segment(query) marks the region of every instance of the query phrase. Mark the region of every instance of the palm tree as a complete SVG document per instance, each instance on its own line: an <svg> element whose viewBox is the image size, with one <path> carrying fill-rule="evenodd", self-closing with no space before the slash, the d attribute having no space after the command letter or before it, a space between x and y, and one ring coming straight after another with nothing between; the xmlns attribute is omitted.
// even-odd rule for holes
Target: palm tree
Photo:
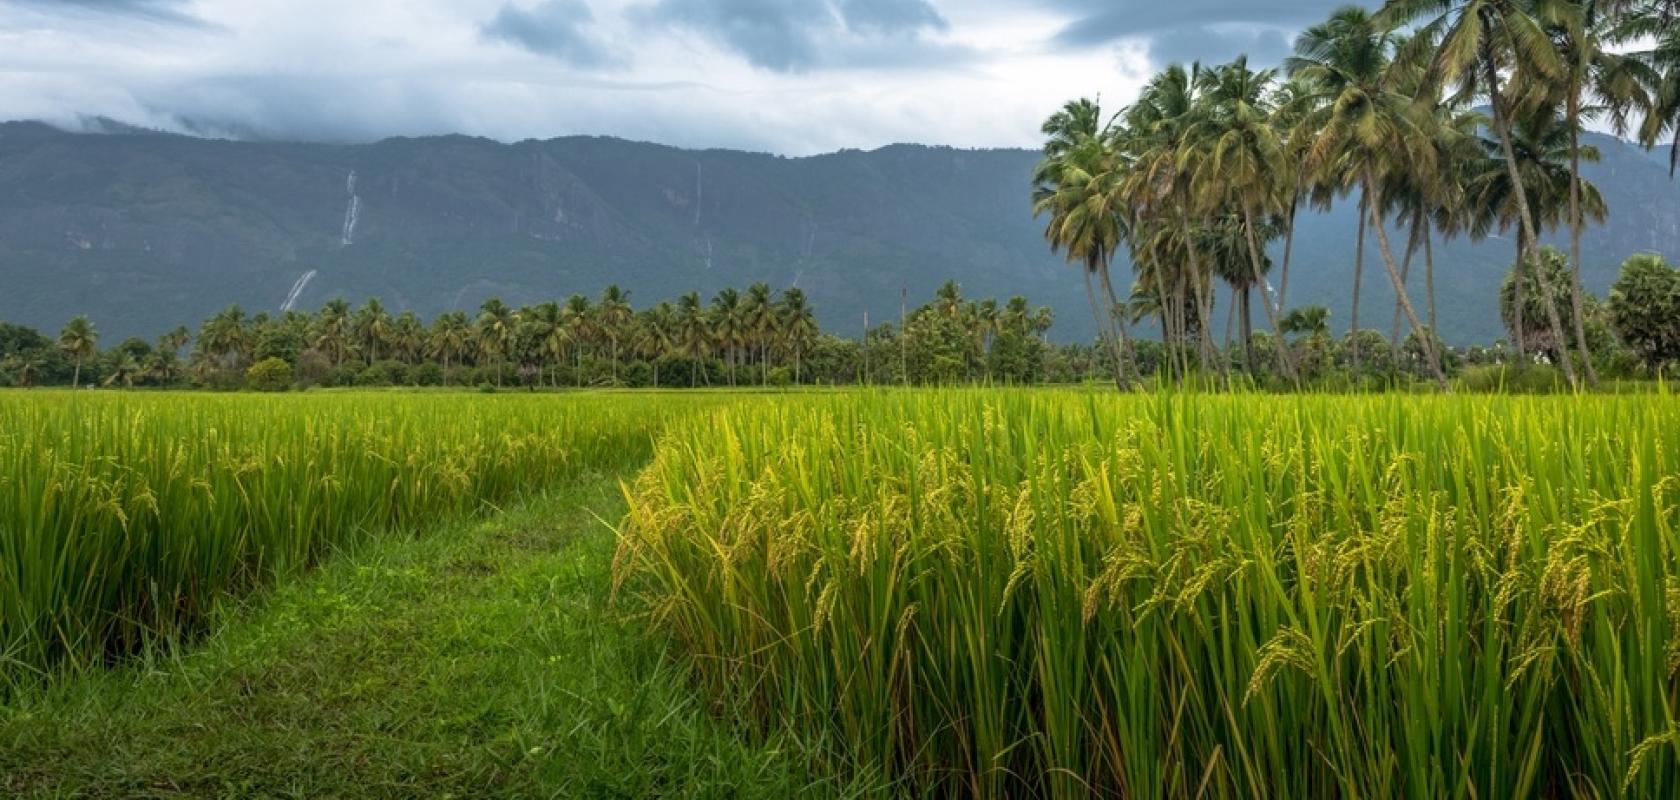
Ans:
<svg viewBox="0 0 1680 800"><path fill-rule="evenodd" d="M249 353L252 342L243 311L238 305L232 305L212 317L201 326L198 342L205 354L216 361L225 369L236 369L242 364Z"/></svg>
<svg viewBox="0 0 1680 800"><path fill-rule="evenodd" d="M185 326L178 326L159 338L157 349L170 351L176 354L191 341L191 334Z"/></svg>
<svg viewBox="0 0 1680 800"><path fill-rule="evenodd" d="M351 314L348 303L340 298L335 298L324 305L316 319L314 347L322 352L330 354L335 368L341 367L351 344Z"/></svg>
<svg viewBox="0 0 1680 800"><path fill-rule="evenodd" d="M451 367L466 358L471 351L474 337L472 326L464 312L456 311L441 315L434 321L429 339L429 348L432 356L442 359L446 386Z"/></svg>
<svg viewBox="0 0 1680 800"><path fill-rule="evenodd" d="M497 387L502 386L503 365L510 354L518 319L516 314L498 298L492 297L482 305L476 323L476 335L479 351L497 365Z"/></svg>
<svg viewBox="0 0 1680 800"><path fill-rule="evenodd" d="M1581 281L1581 243L1586 223L1581 178L1582 147L1579 135L1586 120L1607 115L1618 135L1629 131L1628 112L1633 106L1649 106L1640 80L1646 73L1640 62L1609 51L1620 15L1613 14L1611 6L1626 4L1624 0L1541 0L1536 4L1564 69L1560 81L1527 80L1520 84L1515 105L1532 113L1548 113L1560 104L1556 95L1562 94L1563 120L1570 137L1570 170L1569 215L1572 273L1570 304L1575 341L1589 385L1598 386L1598 379L1586 338Z"/></svg>
<svg viewBox="0 0 1680 800"><path fill-rule="evenodd" d="M691 388L697 386L700 378L705 372L705 361L711 349L713 338L710 326L697 292L692 292L680 297L677 306L675 340L678 352L691 361ZM705 381L710 385L708 374Z"/></svg>
<svg viewBox="0 0 1680 800"><path fill-rule="evenodd" d="M1034 171L1034 216L1049 216L1044 236L1054 252L1065 252L1068 262L1080 266L1098 330L1114 350L1116 385L1123 390L1129 386L1126 325L1115 319L1120 305L1112 290L1109 263L1124 239L1124 218L1114 190L1120 177L1118 155L1111 146L1112 134L1103 124L1100 104L1085 99L1068 103L1041 127L1048 140L1044 147L1044 158ZM1107 311L1102 311L1091 278L1102 277Z"/></svg>
<svg viewBox="0 0 1680 800"><path fill-rule="evenodd" d="M780 332L794 358L794 380L796 384L802 383L802 357L817 337L819 330L813 313L803 292L796 287L784 291L777 310Z"/></svg>
<svg viewBox="0 0 1680 800"><path fill-rule="evenodd" d="M580 294L574 294L567 299L562 309L564 324L573 347L576 364L575 375L576 385L582 387L584 382L583 355L586 343L592 340L597 330L596 315L588 299Z"/></svg>
<svg viewBox="0 0 1680 800"><path fill-rule="evenodd" d="M62 330L57 344L74 361L73 388L80 388L79 378L83 362L97 355L98 332L86 315L79 315L69 321Z"/></svg>
<svg viewBox="0 0 1680 800"><path fill-rule="evenodd" d="M120 383L126 388L132 388L136 379L143 376L145 372L144 368L132 353L121 352L112 364L112 370L102 384L109 387Z"/></svg>
<svg viewBox="0 0 1680 800"><path fill-rule="evenodd" d="M1515 231L1517 239L1516 283L1526 287L1537 279L1533 265L1540 242L1528 239L1526 231L1545 231L1563 226L1575 212L1599 222L1608 216L1603 197L1594 184L1575 178L1570 165L1574 158L1596 163L1600 153L1593 147L1576 148L1560 117L1535 114L1523 118L1513 129L1515 144L1509 151L1519 158L1514 172L1521 176L1522 192L1517 192L1509 177L1514 170L1504 163L1505 149L1496 142L1484 141L1485 157L1465 189L1477 216L1472 223L1476 234L1485 235L1494 228ZM1571 381L1575 380L1568 353L1572 339L1566 335L1554 301L1543 303L1552 342L1558 343L1559 365ZM1518 352L1527 353L1527 325L1523 318L1525 304L1516 304L1512 328L1513 338L1524 343ZM1538 215L1526 221L1518 218L1524 211ZM1549 284L1540 283L1541 290L1549 291Z"/></svg>
<svg viewBox="0 0 1680 800"><path fill-rule="evenodd" d="M352 331L357 344L363 349L368 365L378 361L382 347L390 338L392 332L390 316L377 298L370 298L363 307L356 312L352 322Z"/></svg>
<svg viewBox="0 0 1680 800"><path fill-rule="evenodd" d="M1296 41L1295 54L1286 64L1291 73L1315 83L1325 94L1324 111L1316 124L1321 132L1308 153L1310 168L1319 173L1337 170L1359 184L1362 218L1376 234L1380 253L1401 307L1415 331L1423 328L1389 244L1385 220L1385 191L1402 174L1432 174L1436 163L1433 110L1404 91L1409 81L1405 69L1393 69L1394 39L1368 12L1355 6L1335 11L1330 20L1305 31ZM1422 337L1427 361L1439 387L1449 390L1444 369L1429 337Z"/></svg>
<svg viewBox="0 0 1680 800"><path fill-rule="evenodd" d="M634 314L629 302L629 294L614 283L606 288L596 308L596 321L598 332L608 340L611 349L612 381L615 385L618 381L619 343L625 332L625 328L633 318Z"/></svg>
<svg viewBox="0 0 1680 800"><path fill-rule="evenodd" d="M395 356L406 364L417 364L424 356L427 346L427 331L413 311L403 311L391 325L390 341Z"/></svg>
<svg viewBox="0 0 1680 800"><path fill-rule="evenodd" d="M1276 74L1272 70L1250 70L1245 56L1235 62L1202 73L1206 113L1200 115L1190 137L1202 155L1193 173L1193 204L1206 215L1228 210L1240 216L1256 287L1266 287L1264 259L1258 219L1285 209L1294 184L1279 179L1284 154L1283 137L1271 123L1267 92ZM1261 291L1262 306L1279 341L1283 338L1278 311L1268 291ZM1279 365L1288 380L1299 382L1289 349L1278 347Z"/></svg>
<svg viewBox="0 0 1680 800"><path fill-rule="evenodd" d="M1380 24L1393 28L1422 20L1409 43L1407 57L1418 60L1415 55L1433 49L1421 85L1429 92L1442 85L1455 86L1461 98L1484 94L1490 103L1493 127L1501 147L1515 201L1523 251L1518 262L1518 280L1523 282L1533 244L1538 242L1533 213L1528 207L1514 147L1513 126L1518 116L1505 96L1500 71L1508 67L1529 80L1557 82L1567 73L1562 60L1535 11L1535 0L1389 0L1377 17ZM1572 386L1577 380L1569 359L1563 359L1562 368ZM1518 351L1523 351L1524 343L1517 341ZM1379 225L1379 237L1386 237Z"/></svg>
<svg viewBox="0 0 1680 800"><path fill-rule="evenodd" d="M713 298L711 310L712 321L718 344L724 352L730 386L736 386L736 354L746 337L744 310L740 293L734 289L723 289Z"/></svg>
<svg viewBox="0 0 1680 800"><path fill-rule="evenodd" d="M743 328L747 337L757 349L761 366L760 384L768 384L768 377L770 345L776 323L774 305L771 288L766 284L761 282L750 285L743 300L742 317Z"/></svg>
<svg viewBox="0 0 1680 800"><path fill-rule="evenodd" d="M1680 166L1680 3L1675 0L1648 0L1638 4L1622 2L1624 14L1617 28L1617 39L1624 42L1640 42L1649 44L1629 56L1639 67L1644 100L1644 118L1638 129L1638 138L1648 149L1666 141L1670 149L1671 176Z"/></svg>
<svg viewBox="0 0 1680 800"><path fill-rule="evenodd" d="M543 362L541 370L549 374L551 386L559 386L555 377L554 365L564 362L571 339L566 323L566 318L559 304L551 301L539 304L532 308L527 320L535 339L537 352Z"/></svg>
<svg viewBox="0 0 1680 800"><path fill-rule="evenodd" d="M652 365L653 387L657 389L660 384L660 361L674 349L672 333L677 310L668 302L662 302L640 314L634 330L632 346L638 355Z"/></svg>

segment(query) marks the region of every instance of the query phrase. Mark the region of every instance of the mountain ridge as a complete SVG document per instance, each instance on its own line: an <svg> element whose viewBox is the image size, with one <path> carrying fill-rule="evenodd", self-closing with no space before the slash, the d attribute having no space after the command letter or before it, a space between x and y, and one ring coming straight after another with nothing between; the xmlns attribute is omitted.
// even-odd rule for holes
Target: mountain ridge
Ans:
<svg viewBox="0 0 1680 800"><path fill-rule="evenodd" d="M72 314L88 313L107 336L146 335L197 321L235 301L249 312L276 311L306 273L295 307L314 308L336 295L357 303L369 296L428 315L498 297L515 304L598 292L614 281L631 290L637 305L759 281L806 289L825 326L846 334L897 317L901 290L916 305L946 280L958 280L970 296L1025 295L1058 311L1057 339L1086 339L1093 329L1078 272L1049 252L1030 210L1030 173L1039 155L1032 150L907 144L794 157L725 149L691 150L606 136L571 136L506 143L471 136L395 137L368 144L253 142L143 132L71 133L38 123L0 123L0 282L0 318L53 330ZM1600 135L1605 161L1588 169L1611 201L1611 221L1588 236L1587 288L1602 293L1623 258L1640 249L1680 258L1680 185L1668 181L1666 152L1647 152ZM1453 342L1488 341L1500 335L1492 298L1510 255L1507 242L1454 243L1436 248L1444 335ZM1338 328L1346 324L1353 235L1351 203L1302 218L1289 303L1330 305ZM1393 296L1379 268L1367 275L1362 324L1386 330Z"/></svg>

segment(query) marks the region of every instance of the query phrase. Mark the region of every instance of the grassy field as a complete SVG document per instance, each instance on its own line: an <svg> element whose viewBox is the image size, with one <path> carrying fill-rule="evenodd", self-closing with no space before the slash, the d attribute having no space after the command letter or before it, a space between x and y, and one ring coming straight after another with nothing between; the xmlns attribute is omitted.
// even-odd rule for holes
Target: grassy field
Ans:
<svg viewBox="0 0 1680 800"><path fill-rule="evenodd" d="M732 407L665 435L652 464L630 488L617 579L686 650L702 691L746 710L753 727L829 731L865 764L925 791L983 796L1520 797L1530 796L1671 797L1680 791L1675 672L1680 663L1677 509L1680 505L1680 405L1666 395L1615 398L1203 397L977 392L876 395Z"/></svg>
<svg viewBox="0 0 1680 800"><path fill-rule="evenodd" d="M1665 797L1680 791L1680 404L1665 393L1608 397L1202 396L980 390L798 394L348 395L259 396L0 394L0 675L0 793L34 796L836 796Z"/></svg>

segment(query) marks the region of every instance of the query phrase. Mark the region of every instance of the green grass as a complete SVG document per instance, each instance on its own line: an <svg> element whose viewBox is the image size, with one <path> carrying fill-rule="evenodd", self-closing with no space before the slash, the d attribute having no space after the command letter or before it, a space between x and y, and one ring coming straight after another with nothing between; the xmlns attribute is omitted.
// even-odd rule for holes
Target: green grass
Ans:
<svg viewBox="0 0 1680 800"><path fill-rule="evenodd" d="M920 791L978 796L1259 797L1677 797L1680 785L1680 404L1665 393L1626 397L1198 396L996 391L858 394L724 408L665 434L652 464L630 488L616 579L656 626L677 638L706 697L744 711L742 722L761 731L796 729L846 743L855 759Z"/></svg>
<svg viewBox="0 0 1680 800"><path fill-rule="evenodd" d="M593 395L572 397L364 394L280 397L13 392L0 394L0 694L53 672L101 665L194 632L209 605L311 567L336 547L388 532L417 530L462 513L492 511L500 504L591 469L631 465L647 457L652 438L665 421L711 401L701 398L627 399Z"/></svg>
<svg viewBox="0 0 1680 800"><path fill-rule="evenodd" d="M600 519L615 519L625 510L615 474L588 474L487 520L446 523L418 537L394 536L366 541L316 573L212 613L213 635L176 658L163 656L24 693L0 709L0 795L15 797L730 797L850 796L874 788L863 782L840 783L813 771L812 746L783 736L748 744L713 716L666 654L667 645L607 606L613 535Z"/></svg>

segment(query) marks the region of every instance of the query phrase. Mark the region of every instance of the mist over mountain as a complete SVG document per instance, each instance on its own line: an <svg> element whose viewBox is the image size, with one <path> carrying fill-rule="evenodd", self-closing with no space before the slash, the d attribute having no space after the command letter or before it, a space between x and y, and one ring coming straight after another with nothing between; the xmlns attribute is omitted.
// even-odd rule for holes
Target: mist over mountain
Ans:
<svg viewBox="0 0 1680 800"><path fill-rule="evenodd" d="M1039 154L1026 150L968 150L906 145L801 158L718 150L694 151L614 139L579 137L511 144L457 136L345 145L221 141L150 133L110 122L74 134L36 123L0 124L0 318L54 331L71 315L88 313L106 338L150 336L179 324L191 325L233 302L251 313L314 308L337 296L357 303L371 296L424 315L477 306L492 295L517 305L583 293L594 297L610 282L628 288L638 306L686 293L764 281L779 289L797 285L809 294L824 326L846 334L898 316L901 290L919 305L945 280L958 280L969 297L1023 295L1057 310L1056 339L1088 339L1094 330L1078 272L1050 253L1031 214L1029 177ZM1602 294L1629 253L1652 250L1680 260L1680 183L1669 180L1667 151L1648 152L1608 137L1594 136L1604 160L1586 169L1611 206L1610 222L1592 229L1584 246L1588 290ZM1437 286L1444 337L1457 344L1503 336L1493 300L1515 243L1497 239L1437 245ZM1288 303L1329 305L1338 330L1348 323L1355 226L1352 202L1326 213L1302 215ZM1387 330L1394 300L1372 244L1361 324ZM1421 258L1413 272L1420 305L1423 282Z"/></svg>

